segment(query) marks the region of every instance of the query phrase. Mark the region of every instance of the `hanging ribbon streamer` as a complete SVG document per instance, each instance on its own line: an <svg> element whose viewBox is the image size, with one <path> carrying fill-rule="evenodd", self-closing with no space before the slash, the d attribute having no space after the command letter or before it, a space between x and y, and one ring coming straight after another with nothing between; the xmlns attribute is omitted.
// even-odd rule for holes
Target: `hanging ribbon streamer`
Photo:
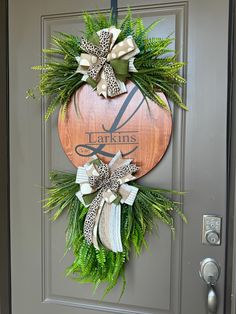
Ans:
<svg viewBox="0 0 236 314"><path fill-rule="evenodd" d="M133 205L135 199L138 191L136 187L131 186L126 183L137 178L131 174L136 172L138 168L135 164L131 164L132 159L123 159L120 151L118 152L108 164L103 163L95 154L91 160L82 167L78 167L76 181L76 183L80 184L80 191L76 193L77 198L86 206L89 207L84 224L84 234L85 238L90 245L92 242L96 249L99 249L98 240L98 234L102 244L109 249L115 252L121 252L123 251L120 232L121 214L121 203L125 203L129 205Z"/></svg>
<svg viewBox="0 0 236 314"><path fill-rule="evenodd" d="M81 49L88 53L82 53L76 59L79 65L76 72L84 74L82 79L95 88L96 86L98 95L114 97L127 91L124 83L129 75L129 72L135 72L137 71L134 66L134 56L140 52L132 36L129 36L115 45L115 43L121 31L114 26L112 26L108 29L102 29L91 37L90 41L84 38L81 38Z"/></svg>

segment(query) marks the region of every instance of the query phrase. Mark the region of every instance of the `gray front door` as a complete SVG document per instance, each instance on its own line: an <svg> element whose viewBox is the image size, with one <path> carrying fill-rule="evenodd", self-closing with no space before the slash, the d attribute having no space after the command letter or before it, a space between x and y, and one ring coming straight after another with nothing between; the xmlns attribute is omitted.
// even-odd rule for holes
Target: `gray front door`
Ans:
<svg viewBox="0 0 236 314"><path fill-rule="evenodd" d="M82 29L81 13L86 10L109 9L111 1L40 0L10 0L10 110L11 194L11 247L12 269L12 314L76 314L103 313L109 311L113 313L151 313L200 314L207 313L206 304L207 287L199 277L198 273L200 261L207 257L215 258L221 267L221 275L216 287L219 300L219 314L223 314L224 294L226 187L226 118L227 96L228 0L198 0L178 1L130 0L129 4L135 16L142 16L146 24L158 18L163 18L157 29L153 30L153 36L166 36L174 32L175 39L175 47L179 52L179 59L187 62L184 72L188 82L182 94L190 111L186 113L175 108L173 114L174 131L172 141L167 153L159 165L141 180L144 184L187 191L182 201L189 223L185 226L178 218L176 222L177 233L174 242L169 231L163 224L159 228L159 237L149 237L150 252L144 250L139 258L133 257L127 268L127 289L120 303L117 303L119 292L118 286L102 303L100 290L93 296L89 285L81 285L64 277L64 270L73 258L70 254L62 259L64 252L66 220L65 216L53 225L42 212L41 203L41 186L48 186L47 174L50 169L74 170L62 150L58 140L56 118L46 123L40 114L44 111L45 99L37 102L25 99L25 90L38 83L37 73L31 71L30 67L41 62L40 48L48 46L51 34L57 31L77 33ZM202 217L205 213L223 216L222 246L210 246L201 244ZM127 0L118 1L120 9L119 16L123 16L127 9Z"/></svg>

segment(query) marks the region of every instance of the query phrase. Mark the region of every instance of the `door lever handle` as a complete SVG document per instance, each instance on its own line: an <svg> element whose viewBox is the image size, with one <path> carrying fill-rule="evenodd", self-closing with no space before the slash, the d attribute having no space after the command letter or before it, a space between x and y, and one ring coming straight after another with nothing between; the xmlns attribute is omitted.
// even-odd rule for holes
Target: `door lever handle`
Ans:
<svg viewBox="0 0 236 314"><path fill-rule="evenodd" d="M208 286L208 296L207 300L208 312L211 313L217 313L217 297L215 289L215 286L210 284Z"/></svg>
<svg viewBox="0 0 236 314"><path fill-rule="evenodd" d="M216 314L217 312L218 303L217 300L217 296L215 287L216 283L219 278L220 274L220 267L216 261L214 259L210 258L205 258L200 264L200 269L199 273L201 278L204 280L208 287L207 302L207 309L209 314Z"/></svg>

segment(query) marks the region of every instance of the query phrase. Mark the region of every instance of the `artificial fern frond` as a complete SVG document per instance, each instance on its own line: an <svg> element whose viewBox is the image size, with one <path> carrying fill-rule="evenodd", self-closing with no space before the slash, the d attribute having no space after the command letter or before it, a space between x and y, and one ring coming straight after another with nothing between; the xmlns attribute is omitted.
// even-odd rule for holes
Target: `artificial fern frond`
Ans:
<svg viewBox="0 0 236 314"><path fill-rule="evenodd" d="M187 109L182 100L177 87L181 87L186 82L179 73L180 70L185 64L177 61L175 50L169 48L174 39L170 37L164 38L148 38L150 31L156 27L160 20L154 22L150 25L145 27L141 18L133 19L131 10L129 9L127 14L123 20L117 26L122 30L116 42L118 43L129 36L133 37L140 51L135 58L134 64L137 70L136 74L133 72L126 76L138 86L145 97L149 98L164 108L168 109L166 105L156 93L161 91L176 104L183 109ZM80 46L80 38L74 35L58 32L52 36L52 40L51 47L43 50L44 55L43 59L44 63L42 66L36 66L32 69L41 71L39 90L42 95L50 96L51 103L49 103L46 119L52 114L57 106L63 106L65 110L74 92L85 83L82 79L82 74L76 73L78 65L76 58L83 52ZM112 13L108 16L102 13L92 15L84 13L85 30L84 34L88 39L101 29L108 28L113 25L112 17Z"/></svg>
<svg viewBox="0 0 236 314"><path fill-rule="evenodd" d="M168 225L173 232L174 226L173 213L175 212L185 221L187 220L179 207L179 204L166 197L166 194L173 192L171 191L145 187L132 182L132 185L137 186L139 190L133 206L122 204L121 217L121 235L123 248L123 252L119 253L115 253L109 250L100 244L100 250L95 249L94 245L89 245L84 238L83 231L84 220L88 209L79 201L75 194L79 190L79 186L75 181L76 175L71 173L53 171L50 175L51 186L48 190L48 197L46 198L44 207L50 212L54 213L54 219L58 219L66 210L69 220L66 232L66 252L72 249L74 256L74 262L66 269L66 275L81 283L93 283L95 291L99 284L103 282L107 284L104 292L104 296L112 290L121 276L123 284L121 290L121 295L123 294L126 282L124 274L125 270L125 265L129 259L130 253L133 247L138 255L141 254L143 247L148 247L145 238L147 233L152 231L156 219ZM181 194L175 191L172 193Z"/></svg>

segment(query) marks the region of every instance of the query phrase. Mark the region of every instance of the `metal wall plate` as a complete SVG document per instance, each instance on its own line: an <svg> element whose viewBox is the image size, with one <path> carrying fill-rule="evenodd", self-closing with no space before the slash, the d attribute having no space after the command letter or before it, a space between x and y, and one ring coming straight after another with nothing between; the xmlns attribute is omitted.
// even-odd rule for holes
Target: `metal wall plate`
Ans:
<svg viewBox="0 0 236 314"><path fill-rule="evenodd" d="M222 217L215 215L203 215L202 235L202 243L208 245L212 245L214 246L221 245Z"/></svg>

